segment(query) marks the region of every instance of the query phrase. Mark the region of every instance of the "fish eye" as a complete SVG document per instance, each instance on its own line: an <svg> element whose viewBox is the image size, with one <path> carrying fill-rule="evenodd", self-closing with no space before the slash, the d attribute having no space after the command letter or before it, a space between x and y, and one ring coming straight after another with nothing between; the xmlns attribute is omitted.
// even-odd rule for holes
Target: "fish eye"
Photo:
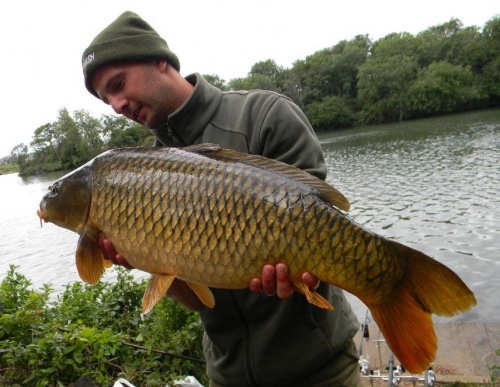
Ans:
<svg viewBox="0 0 500 387"><path fill-rule="evenodd" d="M49 188L48 188L51 194L56 195L59 191L59 185L57 184L53 184L55 185L49 186Z"/></svg>

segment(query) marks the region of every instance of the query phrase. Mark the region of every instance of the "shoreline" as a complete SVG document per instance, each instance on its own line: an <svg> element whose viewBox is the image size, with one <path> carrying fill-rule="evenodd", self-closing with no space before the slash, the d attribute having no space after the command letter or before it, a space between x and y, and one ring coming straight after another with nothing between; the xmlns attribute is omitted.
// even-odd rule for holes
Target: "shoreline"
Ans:
<svg viewBox="0 0 500 387"><path fill-rule="evenodd" d="M495 354L500 347L500 322L479 323L469 322L461 323L434 323L435 331L438 338L438 348L435 361L431 365L438 384L442 382L449 383L457 382L468 383L483 383L492 385L492 368L497 367L496 382L500 386L500 377L498 369L500 365L500 355ZM382 378L387 375L386 367L389 363L390 352L376 324L368 324L369 338L362 338L361 331L357 333L354 339L358 349L362 339L362 357L368 359L370 371L379 372L382 377L363 376L363 385L370 386L382 383L387 384L387 379ZM400 375L410 379L416 376L405 372ZM399 362L395 357L393 366L398 366ZM416 385L422 385L424 381L419 381ZM402 384L408 383L402 379Z"/></svg>

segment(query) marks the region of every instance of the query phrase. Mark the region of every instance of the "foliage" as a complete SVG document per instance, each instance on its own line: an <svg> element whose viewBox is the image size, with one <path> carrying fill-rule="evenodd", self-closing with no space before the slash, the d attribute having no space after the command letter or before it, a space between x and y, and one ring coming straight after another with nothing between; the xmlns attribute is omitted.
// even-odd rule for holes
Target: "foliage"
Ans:
<svg viewBox="0 0 500 387"><path fill-rule="evenodd" d="M408 109L412 111L414 116L453 112L459 108L471 104L483 97L479 88L475 86L474 77L472 72L470 66L465 67L452 64L448 62L441 61L439 62L434 62L426 68L420 71L416 80L408 90L406 102Z"/></svg>
<svg viewBox="0 0 500 387"><path fill-rule="evenodd" d="M224 91L228 90L229 89L227 85L226 84L225 80L221 79L218 75L212 74L204 74L204 78L211 84L216 87Z"/></svg>
<svg viewBox="0 0 500 387"><path fill-rule="evenodd" d="M165 297L148 316L141 316L141 298L146 286L145 280L139 283L124 269L117 268L117 280L112 283L99 283L93 286L84 285L79 282L67 285L63 293L50 300L51 290L47 285L38 291L30 290L30 281L16 271L16 266L12 266L0 285L1 314L0 319L0 385L63 386L76 381L81 375L85 375L98 385L112 385L120 376L137 385L164 385L182 376L193 375L202 382L206 382L204 366L199 360L203 358L201 346L202 329L198 314L188 311L178 304ZM182 355L199 361L182 359L173 355Z"/></svg>
<svg viewBox="0 0 500 387"><path fill-rule="evenodd" d="M109 149L130 146L153 145L153 137L147 128L128 120L124 117L103 115L100 119L93 118L87 111L81 110L75 111L72 117L66 109L60 109L58 119L54 122L45 124L36 129L30 146L34 152L30 153L28 147L24 144L17 145L12 151L13 158L19 166L19 175L24 176L62 170L71 170L83 164L102 152Z"/></svg>
<svg viewBox="0 0 500 387"><path fill-rule="evenodd" d="M229 82L229 88L233 90L249 90L256 89L269 90L277 92L283 92L284 69L276 65L276 63L272 60L267 60L265 61L258 62L252 66L251 70L246 78L238 78L234 79Z"/></svg>
<svg viewBox="0 0 500 387"><path fill-rule="evenodd" d="M6 164L0 164L0 175L8 174L12 173L19 172L19 165L17 164L8 163Z"/></svg>
<svg viewBox="0 0 500 387"><path fill-rule="evenodd" d="M326 131L340 128L354 126L356 118L354 113L350 106L347 105L345 100L337 96L329 96L318 102L314 102L308 105L306 111L307 115L311 117L311 123L317 131Z"/></svg>
<svg viewBox="0 0 500 387"><path fill-rule="evenodd" d="M433 26L415 36L406 32L389 34L373 43L367 35L359 35L350 40L344 40L331 47L320 50L302 60L297 60L290 69L279 67L271 59L256 63L246 78L239 78L229 81L231 89L266 89L280 92L290 97L304 110L316 130L326 130L349 127L361 124L373 124L411 119L498 105L500 101L500 17L496 16L486 23L482 31L477 27L464 27L460 20L454 19L440 25Z"/></svg>

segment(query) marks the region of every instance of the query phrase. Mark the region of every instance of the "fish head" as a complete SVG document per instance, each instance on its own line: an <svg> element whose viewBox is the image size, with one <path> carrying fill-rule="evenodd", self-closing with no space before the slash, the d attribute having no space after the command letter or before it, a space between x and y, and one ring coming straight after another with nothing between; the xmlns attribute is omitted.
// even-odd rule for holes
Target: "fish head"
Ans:
<svg viewBox="0 0 500 387"><path fill-rule="evenodd" d="M87 223L91 200L91 192L90 188L91 178L91 172L90 165L86 164L78 169L62 177L49 187L49 192L44 195L40 203L37 213L40 219L40 223L45 222L50 222L56 225L81 234Z"/></svg>

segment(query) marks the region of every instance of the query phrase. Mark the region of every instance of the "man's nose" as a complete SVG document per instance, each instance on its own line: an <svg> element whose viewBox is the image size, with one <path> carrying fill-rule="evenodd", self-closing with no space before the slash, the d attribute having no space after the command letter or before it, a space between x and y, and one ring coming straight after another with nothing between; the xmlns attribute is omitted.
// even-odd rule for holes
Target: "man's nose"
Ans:
<svg viewBox="0 0 500 387"><path fill-rule="evenodd" d="M109 102L113 110L118 114L125 115L127 114L128 106L128 100L125 98L121 96L114 96L111 98L109 98Z"/></svg>

